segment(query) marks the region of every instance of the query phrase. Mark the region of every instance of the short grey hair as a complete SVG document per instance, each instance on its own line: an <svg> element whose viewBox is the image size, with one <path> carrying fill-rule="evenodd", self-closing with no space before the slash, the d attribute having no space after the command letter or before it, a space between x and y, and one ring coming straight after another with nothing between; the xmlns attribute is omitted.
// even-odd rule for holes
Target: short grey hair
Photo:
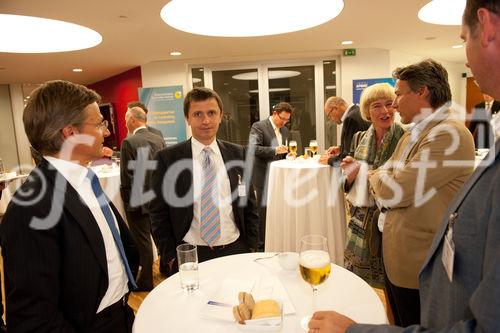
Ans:
<svg viewBox="0 0 500 333"><path fill-rule="evenodd" d="M333 97L329 97L325 103L326 106L345 106L347 109L348 104L347 103L343 98L335 96L331 96Z"/></svg>
<svg viewBox="0 0 500 333"><path fill-rule="evenodd" d="M147 121L147 115L145 111L141 108L137 106L135 107L130 108L127 110L127 114L130 116L132 116L138 120L145 122Z"/></svg>

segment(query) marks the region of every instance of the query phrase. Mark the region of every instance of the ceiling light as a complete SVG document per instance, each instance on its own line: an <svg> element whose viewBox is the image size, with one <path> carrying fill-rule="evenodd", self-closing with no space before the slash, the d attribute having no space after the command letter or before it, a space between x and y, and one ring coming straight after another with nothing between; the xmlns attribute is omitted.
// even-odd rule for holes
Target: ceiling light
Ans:
<svg viewBox="0 0 500 333"><path fill-rule="evenodd" d="M174 51L170 52L170 55L173 56L178 56L182 55L182 53L178 51Z"/></svg>
<svg viewBox="0 0 500 333"><path fill-rule="evenodd" d="M271 79L275 79L288 78L298 76L302 73L297 71L281 70L273 70L268 72L268 78ZM256 80L258 79L258 75L257 71L253 72L250 72L233 75L232 78L238 80Z"/></svg>
<svg viewBox="0 0 500 333"><path fill-rule="evenodd" d="M325 86L325 89L328 90L332 90L336 89L336 86L334 85L329 85Z"/></svg>
<svg viewBox="0 0 500 333"><path fill-rule="evenodd" d="M76 72L83 72L83 69L79 68L75 68L71 71Z"/></svg>
<svg viewBox="0 0 500 333"><path fill-rule="evenodd" d="M232 37L246 37L271 35L292 32L310 28L325 23L339 15L345 4L342 0L315 0L301 1L279 0L253 0L250 5L248 0L172 0L163 7L160 13L161 17L167 24L176 29L190 33L209 36ZM207 24L207 17L210 18L210 24ZM255 22L258 17L258 24Z"/></svg>
<svg viewBox="0 0 500 333"><path fill-rule="evenodd" d="M463 44L459 44L457 45L453 45L452 48L455 49L463 48Z"/></svg>
<svg viewBox="0 0 500 333"><path fill-rule="evenodd" d="M421 8L418 13L418 18L423 21L429 23L443 25L461 25L462 17L465 8L466 0L433 0Z"/></svg>
<svg viewBox="0 0 500 333"><path fill-rule="evenodd" d="M267 91L272 92L278 92L289 91L292 89L288 88L271 88ZM249 93L258 93L258 90L256 89L254 90L249 90Z"/></svg>
<svg viewBox="0 0 500 333"><path fill-rule="evenodd" d="M344 40L346 41L342 41L341 44L344 45L349 45L353 44L353 41L351 40Z"/></svg>
<svg viewBox="0 0 500 333"><path fill-rule="evenodd" d="M199 78L193 78L192 81L194 83L200 83L202 80Z"/></svg>
<svg viewBox="0 0 500 333"><path fill-rule="evenodd" d="M72 51L94 47L102 42L102 36L93 30L83 26L67 22L36 17L5 14L0 14L0 31L9 32L0 34L0 52L21 53L43 53Z"/></svg>

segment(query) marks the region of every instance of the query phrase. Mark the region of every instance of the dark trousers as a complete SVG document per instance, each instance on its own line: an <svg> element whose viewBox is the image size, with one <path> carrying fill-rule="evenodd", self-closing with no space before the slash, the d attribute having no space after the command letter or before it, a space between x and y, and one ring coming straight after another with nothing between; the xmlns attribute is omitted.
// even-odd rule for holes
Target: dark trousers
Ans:
<svg viewBox="0 0 500 333"><path fill-rule="evenodd" d="M390 306L391 306L394 318L395 324L402 327L405 327L416 324L420 324L420 304L419 289L410 289L397 286L391 283L386 273L384 273L386 288L386 292Z"/></svg>
<svg viewBox="0 0 500 333"><path fill-rule="evenodd" d="M255 187L256 197L259 215L259 250L264 250L265 241L266 221L267 198L264 197L264 188L262 187Z"/></svg>
<svg viewBox="0 0 500 333"><path fill-rule="evenodd" d="M121 300L114 304L107 307L97 314L94 323L89 329L89 333L131 333L133 322L135 318L133 311L128 305L126 299Z"/></svg>
<svg viewBox="0 0 500 333"><path fill-rule="evenodd" d="M234 242L226 245L220 246L211 247L207 246L197 246L198 262L203 262L212 259L216 258L230 255L250 252L248 247L244 241L240 237Z"/></svg>
<svg viewBox="0 0 500 333"><path fill-rule="evenodd" d="M140 258L140 269L138 274L136 283L137 283L139 289L153 289L153 276L152 272L153 258L151 235L151 222L148 214L143 214L140 209L136 211L130 211L126 210L127 219L131 235L136 243Z"/></svg>

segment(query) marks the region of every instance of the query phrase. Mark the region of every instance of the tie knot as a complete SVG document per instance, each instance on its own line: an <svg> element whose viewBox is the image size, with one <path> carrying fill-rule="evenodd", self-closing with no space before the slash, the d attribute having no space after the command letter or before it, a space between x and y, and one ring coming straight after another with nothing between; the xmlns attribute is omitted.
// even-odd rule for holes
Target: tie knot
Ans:
<svg viewBox="0 0 500 333"><path fill-rule="evenodd" d="M92 182L93 182L97 179L97 175L95 174L91 168L88 168L88 173L87 171L86 177Z"/></svg>
<svg viewBox="0 0 500 333"><path fill-rule="evenodd" d="M204 151L205 155L209 155L213 152L212 151L211 147L207 146L203 148L203 153Z"/></svg>

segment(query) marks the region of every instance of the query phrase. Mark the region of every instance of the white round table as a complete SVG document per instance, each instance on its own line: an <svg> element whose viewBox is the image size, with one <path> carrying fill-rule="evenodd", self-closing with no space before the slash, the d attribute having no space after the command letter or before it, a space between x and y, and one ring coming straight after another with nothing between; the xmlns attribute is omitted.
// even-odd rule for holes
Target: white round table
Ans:
<svg viewBox="0 0 500 333"><path fill-rule="evenodd" d="M330 256L335 264L343 265L343 258L346 234L346 223L344 194L340 187L340 181L341 173L340 168L336 168L326 165L319 164L315 158L306 160L283 160L272 162L270 166L268 186L266 224L265 252L297 251L298 242L302 236L310 234L319 234L327 237Z"/></svg>
<svg viewBox="0 0 500 333"><path fill-rule="evenodd" d="M137 313L133 329L133 333L196 332L208 333L213 332L242 332L235 322L201 318L201 315L205 305L218 291L223 280L228 278L246 280L254 278L275 276L280 281L287 293L290 300L295 308L295 314L284 315L284 322L280 332L304 332L300 326L300 320L303 316L312 314L312 289L301 277L298 269L290 271L281 269L276 256L255 262L256 258L273 256L273 253L249 253L218 258L199 264L200 289L192 293L185 292L180 288L179 274L174 275L165 280L152 291L143 302ZM361 323L385 324L387 320L383 304L371 287L360 278L343 268L332 264L332 272L327 281L320 286L316 301L316 310L335 310ZM229 306L226 311L232 311Z"/></svg>

